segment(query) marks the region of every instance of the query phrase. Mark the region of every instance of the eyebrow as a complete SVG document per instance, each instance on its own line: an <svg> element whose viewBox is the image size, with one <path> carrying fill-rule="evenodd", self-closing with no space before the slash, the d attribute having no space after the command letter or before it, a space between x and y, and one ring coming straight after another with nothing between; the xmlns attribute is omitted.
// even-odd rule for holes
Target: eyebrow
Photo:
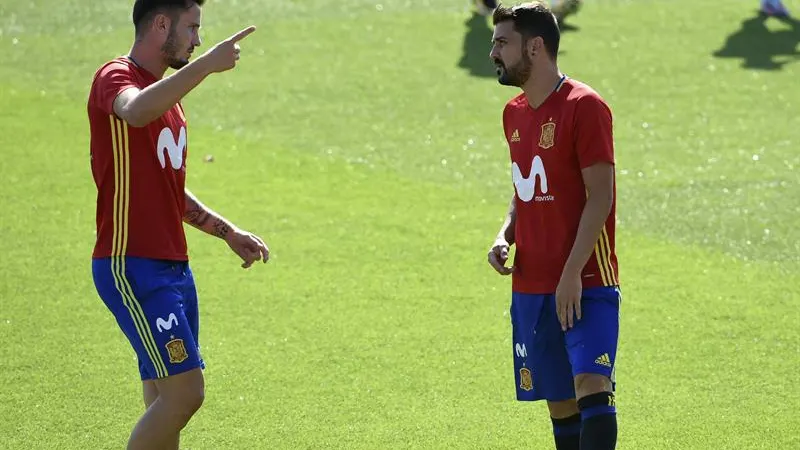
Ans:
<svg viewBox="0 0 800 450"><path fill-rule="evenodd" d="M492 42L505 41L507 42L508 40L506 37L501 35L501 36L496 37L492 39Z"/></svg>

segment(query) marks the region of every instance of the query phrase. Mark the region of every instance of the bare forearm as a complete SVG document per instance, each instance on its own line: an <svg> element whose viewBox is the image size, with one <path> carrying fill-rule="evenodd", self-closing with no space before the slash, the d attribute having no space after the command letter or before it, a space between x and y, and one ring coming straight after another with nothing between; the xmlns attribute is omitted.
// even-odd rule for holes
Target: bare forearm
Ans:
<svg viewBox="0 0 800 450"><path fill-rule="evenodd" d="M162 79L140 91L124 108L124 116L127 116L129 123L134 126L144 126L161 116L169 110L202 81L210 73L202 57L182 68L171 75Z"/></svg>
<svg viewBox="0 0 800 450"><path fill-rule="evenodd" d="M505 220L498 233L497 239L504 239L510 245L514 244L515 236L516 208L515 207L515 198L513 195L509 205L508 212L506 216Z"/></svg>
<svg viewBox="0 0 800 450"><path fill-rule="evenodd" d="M183 217L184 222L191 225L196 228L209 234L220 238L225 239L234 227L232 224L220 215L204 205L187 189L185 189L185 202L186 204Z"/></svg>
<svg viewBox="0 0 800 450"><path fill-rule="evenodd" d="M575 241L570 254L564 268L563 273L570 274L577 274L581 272L592 254L596 243L611 210L613 199L610 195L590 195L587 200L582 213Z"/></svg>

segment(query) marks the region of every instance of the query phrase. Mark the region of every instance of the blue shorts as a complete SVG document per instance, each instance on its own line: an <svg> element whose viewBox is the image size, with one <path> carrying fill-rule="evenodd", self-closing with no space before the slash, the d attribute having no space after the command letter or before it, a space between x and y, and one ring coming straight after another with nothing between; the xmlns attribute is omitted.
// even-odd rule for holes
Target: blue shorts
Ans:
<svg viewBox="0 0 800 450"><path fill-rule="evenodd" d="M583 373L599 374L609 377L615 387L615 372L614 368L619 334L619 315L621 295L617 287L584 288L581 302L582 320L574 318L573 327L566 332L562 331L557 315L554 294L540 295L513 292L510 312L512 325L516 393L518 401L534 401L538 400L559 401L575 398L574 377Z"/></svg>
<svg viewBox="0 0 800 450"><path fill-rule="evenodd" d="M205 366L200 354L198 339L199 320L198 313L198 300L192 273L187 262L158 260L130 257L94 258L92 264L93 278L97 292L113 315L122 331L137 354L141 379L148 380L162 378Z"/></svg>

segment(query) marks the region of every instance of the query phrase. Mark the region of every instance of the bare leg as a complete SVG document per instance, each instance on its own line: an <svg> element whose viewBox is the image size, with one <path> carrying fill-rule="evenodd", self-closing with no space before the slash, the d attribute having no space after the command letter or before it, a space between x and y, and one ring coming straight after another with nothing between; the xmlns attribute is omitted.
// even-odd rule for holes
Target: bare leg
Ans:
<svg viewBox="0 0 800 450"><path fill-rule="evenodd" d="M158 390L156 385L153 380L143 380L143 398L145 406L145 409L148 409L153 402L157 399L158 395Z"/></svg>
<svg viewBox="0 0 800 450"><path fill-rule="evenodd" d="M569 400L554 402L548 401L547 403L550 414L551 417L555 419L561 419L569 417L579 413L576 399L569 399Z"/></svg>
<svg viewBox="0 0 800 450"><path fill-rule="evenodd" d="M156 389L157 395L135 427L128 443L127 450L164 449L177 450L179 434L194 414L201 406L204 399L204 382L202 370L198 368L180 374L144 383L144 392L145 404L153 398L153 385Z"/></svg>
<svg viewBox="0 0 800 450"><path fill-rule="evenodd" d="M154 380L144 380L143 383L143 396L145 405L145 409L148 409L153 402L157 399L159 394L157 386ZM177 437L173 443L164 448L166 450L179 450L179 437Z"/></svg>
<svg viewBox="0 0 800 450"><path fill-rule="evenodd" d="M607 377L602 375L585 373L586 374L579 374L575 379L575 389L577 398L582 398L594 394L604 392L612 392L612 385L611 380Z"/></svg>

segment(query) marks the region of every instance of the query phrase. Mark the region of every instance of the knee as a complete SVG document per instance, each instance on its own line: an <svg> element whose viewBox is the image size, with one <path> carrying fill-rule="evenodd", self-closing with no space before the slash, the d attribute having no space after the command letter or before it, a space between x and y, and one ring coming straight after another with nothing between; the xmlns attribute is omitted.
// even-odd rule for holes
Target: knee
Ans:
<svg viewBox="0 0 800 450"><path fill-rule="evenodd" d="M574 380L576 396L579 399L591 395L604 392L613 392L613 387L611 381L608 377L598 374L590 374L586 373L577 375Z"/></svg>
<svg viewBox="0 0 800 450"><path fill-rule="evenodd" d="M186 390L182 392L167 396L161 396L161 400L167 403L170 410L175 414L187 421L200 409L204 401L205 395L203 389L199 390Z"/></svg>
<svg viewBox="0 0 800 450"><path fill-rule="evenodd" d="M201 386L184 386L178 389L162 390L159 401L164 402L169 409L175 414L180 416L187 420L193 416L201 407L205 398L204 388Z"/></svg>
<svg viewBox="0 0 800 450"><path fill-rule="evenodd" d="M203 388L202 388L189 391L182 395L181 402L182 403L184 412L190 416L200 409L204 401L205 397L205 393Z"/></svg>
<svg viewBox="0 0 800 450"><path fill-rule="evenodd" d="M195 411L199 410L204 402L205 398L205 392L203 388L201 388L196 390L189 395L187 399L187 405Z"/></svg>
<svg viewBox="0 0 800 450"><path fill-rule="evenodd" d="M616 411L616 401L611 381L610 379L602 375L594 374L582 374L575 378L575 387L578 407L584 419L597 415L612 414Z"/></svg>

